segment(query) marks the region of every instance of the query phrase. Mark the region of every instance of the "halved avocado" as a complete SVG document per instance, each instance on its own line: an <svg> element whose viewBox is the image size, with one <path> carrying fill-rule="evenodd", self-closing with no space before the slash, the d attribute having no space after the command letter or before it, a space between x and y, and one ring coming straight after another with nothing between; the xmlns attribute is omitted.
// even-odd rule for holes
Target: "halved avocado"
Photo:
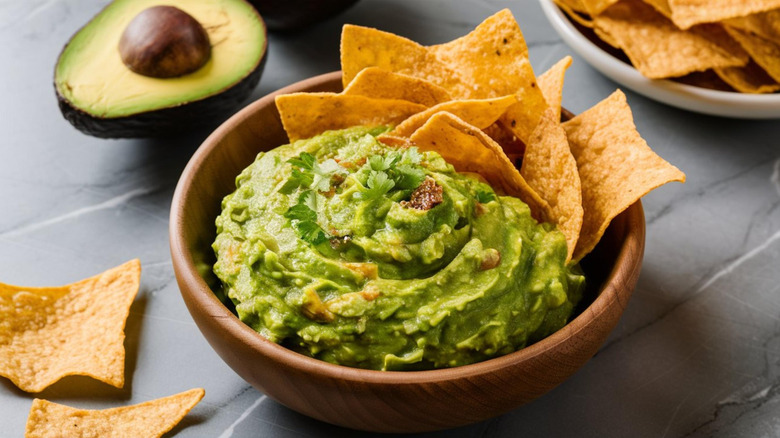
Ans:
<svg viewBox="0 0 780 438"><path fill-rule="evenodd" d="M73 36L60 55L55 70L55 86L60 108L65 118L84 133L105 138L130 137L148 137L172 134L196 126L216 124L236 109L249 95L258 83L266 57L267 39L265 23L255 9L246 0L114 0ZM171 78L157 78L135 73L123 63L118 46L121 37L130 22L141 12L158 5L174 6L192 16L206 30L211 47L210 56L203 66L191 73Z"/></svg>

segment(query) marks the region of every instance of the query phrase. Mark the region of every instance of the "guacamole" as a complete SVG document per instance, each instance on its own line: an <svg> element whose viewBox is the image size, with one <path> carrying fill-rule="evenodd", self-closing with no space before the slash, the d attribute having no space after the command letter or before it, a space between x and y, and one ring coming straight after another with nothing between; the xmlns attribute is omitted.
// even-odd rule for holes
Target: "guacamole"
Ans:
<svg viewBox="0 0 780 438"><path fill-rule="evenodd" d="M518 199L497 194L478 175L458 173L435 152L386 146L375 138L387 128L355 127L293 142L262 154L236 178L236 191L224 198L213 247L218 258L213 268L241 320L268 339L324 361L355 367L384 370L408 370L459 366L512 352L557 331L568 321L583 289L584 279L577 267L566 266L567 247L564 236L551 225L535 222L528 207Z"/></svg>

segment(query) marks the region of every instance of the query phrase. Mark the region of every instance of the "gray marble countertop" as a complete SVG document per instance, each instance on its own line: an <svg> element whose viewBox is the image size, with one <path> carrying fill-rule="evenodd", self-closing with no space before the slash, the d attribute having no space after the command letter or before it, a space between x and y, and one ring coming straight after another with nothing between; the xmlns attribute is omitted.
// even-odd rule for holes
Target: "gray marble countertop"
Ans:
<svg viewBox="0 0 780 438"><path fill-rule="evenodd" d="M658 153L688 173L688 183L667 185L644 198L648 229L644 266L637 288L620 323L600 352L569 380L546 395L503 416L482 423L424 436L471 437L559 436L640 437L718 436L771 437L780 435L780 121L747 121L710 117L668 107L627 91L638 129ZM168 251L168 215L171 197L181 171L208 131L194 132L173 140L101 140L81 134L60 116L52 86L53 66L64 43L108 0L0 0L0 206L0 282L30 286L62 285L82 279L136 257L143 262L142 284L126 325L126 387L120 390L87 378L69 377L36 395L74 407L104 408L128 405L198 387L206 388L206 397L168 437L229 437L360 436L364 434L315 421L285 408L248 385L220 360L199 332L183 304L175 281ZM527 37L533 66L538 74L572 51L553 32L536 1L363 0L344 13L299 33L270 35L266 70L252 99L304 78L338 69L340 25L347 22L386 29L428 45L462 36L483 19L504 7L511 8ZM563 105L577 114L610 94L618 85L602 76L576 56L566 79ZM20 391L8 380L0 377L0 436L22 437L33 395Z"/></svg>

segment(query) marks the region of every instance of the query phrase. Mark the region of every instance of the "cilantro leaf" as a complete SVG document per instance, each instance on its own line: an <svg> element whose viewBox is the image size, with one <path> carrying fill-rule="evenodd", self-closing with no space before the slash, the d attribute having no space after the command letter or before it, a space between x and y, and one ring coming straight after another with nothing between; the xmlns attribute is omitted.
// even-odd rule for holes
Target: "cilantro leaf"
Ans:
<svg viewBox="0 0 780 438"><path fill-rule="evenodd" d="M287 161L294 166L307 170L313 170L316 163L316 158L311 154L306 152L302 152L297 158L293 158Z"/></svg>
<svg viewBox="0 0 780 438"><path fill-rule="evenodd" d="M328 236L322 228L317 224L316 201L316 193L311 190L306 190L299 196L298 203L290 208L284 213L284 217L290 220L292 225L296 230L301 239L314 245L322 243L328 240Z"/></svg>
<svg viewBox="0 0 780 438"><path fill-rule="evenodd" d="M290 208L284 213L284 217L293 220L297 220L303 222L316 222L317 218L316 212L310 208L305 204L300 203Z"/></svg>
<svg viewBox="0 0 780 438"><path fill-rule="evenodd" d="M417 147L410 147L403 152L400 162L403 164L420 164L422 158L422 154L420 154Z"/></svg>
<svg viewBox="0 0 780 438"><path fill-rule="evenodd" d="M310 243L316 245L326 242L328 240L328 236L316 222L306 221L301 221L296 224L295 227L301 239Z"/></svg>
<svg viewBox="0 0 780 438"><path fill-rule="evenodd" d="M368 189L365 191L359 192L354 195L357 199L368 200L379 199L391 190L395 186L395 182L389 178L386 172L382 171L371 171L366 183Z"/></svg>
<svg viewBox="0 0 780 438"><path fill-rule="evenodd" d="M334 160L330 159L326 160L322 164L318 164L315 157L311 154L303 151L298 157L286 161L293 166L291 176L278 192L285 194L290 194L298 188L306 189L311 188L320 191L327 192L330 188L332 177L337 174L345 174L348 172Z"/></svg>
<svg viewBox="0 0 780 438"><path fill-rule="evenodd" d="M425 172L421 169L408 164L399 164L392 172L396 187L403 190L409 190L417 188L421 184L425 177Z"/></svg>
<svg viewBox="0 0 780 438"><path fill-rule="evenodd" d="M487 203L496 200L495 194L489 191L483 190L478 190L476 193L476 197L478 202L481 203Z"/></svg>

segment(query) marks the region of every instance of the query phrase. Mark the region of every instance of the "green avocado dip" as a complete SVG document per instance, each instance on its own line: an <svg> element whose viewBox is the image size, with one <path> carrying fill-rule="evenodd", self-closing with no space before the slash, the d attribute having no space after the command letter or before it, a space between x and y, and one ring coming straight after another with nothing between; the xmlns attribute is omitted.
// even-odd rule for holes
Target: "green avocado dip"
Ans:
<svg viewBox="0 0 780 438"><path fill-rule="evenodd" d="M577 267L566 266L566 238L550 224L537 224L526 204L516 198L498 195L476 175L458 173L436 153L384 145L375 138L387 128L356 127L294 142L263 153L236 178L237 190L223 199L214 248L218 259L213 268L241 320L265 337L304 354L335 364L379 370L413 370L460 366L512 352L545 337L566 325L582 293L584 278Z"/></svg>

